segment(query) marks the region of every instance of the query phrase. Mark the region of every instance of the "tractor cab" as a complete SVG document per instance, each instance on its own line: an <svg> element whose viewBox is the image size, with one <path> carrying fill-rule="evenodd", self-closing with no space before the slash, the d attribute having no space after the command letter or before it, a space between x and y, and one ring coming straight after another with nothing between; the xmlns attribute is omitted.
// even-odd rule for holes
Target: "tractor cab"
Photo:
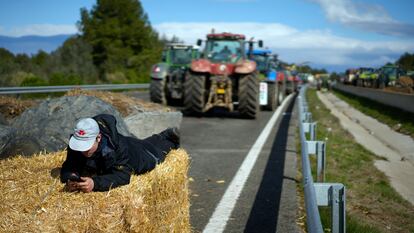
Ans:
<svg viewBox="0 0 414 233"><path fill-rule="evenodd" d="M380 69L381 73L390 77L390 79L395 80L399 74L400 73L399 70L398 66L394 65L386 65L384 66Z"/></svg>
<svg viewBox="0 0 414 233"><path fill-rule="evenodd" d="M244 51L244 46L245 48L244 42L245 38L244 35L227 33L222 33L220 34L208 34L204 52L204 57L214 63L236 63L240 58L245 58ZM199 40L197 45L201 45L201 40Z"/></svg>
<svg viewBox="0 0 414 233"><path fill-rule="evenodd" d="M192 59L197 59L199 56L198 46L187 45L181 44L170 44L163 50L162 57L162 61L173 66L187 66L191 63Z"/></svg>
<svg viewBox="0 0 414 233"><path fill-rule="evenodd" d="M403 73L402 69L397 65L392 64L389 64L385 65L379 69L379 87L382 88L389 86L389 85L393 86L397 83L396 82Z"/></svg>
<svg viewBox="0 0 414 233"><path fill-rule="evenodd" d="M257 70L261 73L265 74L268 70L275 68L276 64L276 60L275 62L274 56L270 50L253 50L250 56L255 61L257 66Z"/></svg>

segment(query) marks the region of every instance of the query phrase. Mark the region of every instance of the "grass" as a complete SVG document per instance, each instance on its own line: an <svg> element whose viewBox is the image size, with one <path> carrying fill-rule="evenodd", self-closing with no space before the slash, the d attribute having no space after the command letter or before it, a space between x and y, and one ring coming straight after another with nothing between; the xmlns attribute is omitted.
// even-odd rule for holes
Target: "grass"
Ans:
<svg viewBox="0 0 414 233"><path fill-rule="evenodd" d="M307 92L307 99L313 119L318 122L317 129L317 140L327 140L327 157L326 178L325 182L334 182L343 183L347 190L346 195L347 233L361 233L389 232L414 232L414 206L400 196L390 185L387 177L374 166L374 161L382 158L376 156L355 142L352 136L346 131L338 126L339 122L321 102L317 97L315 90L309 89ZM329 210L321 208L321 215L324 227L326 232L330 232L330 215ZM313 165L315 164L315 159L311 159ZM312 171L316 171L316 167L312 167Z"/></svg>
<svg viewBox="0 0 414 233"><path fill-rule="evenodd" d="M414 139L414 113L409 112L401 110L397 108L389 106L373 101L369 99L352 95L338 90L334 90L334 93L341 99L345 101L352 106L365 114L370 116L387 125L395 130L404 134L409 135Z"/></svg>

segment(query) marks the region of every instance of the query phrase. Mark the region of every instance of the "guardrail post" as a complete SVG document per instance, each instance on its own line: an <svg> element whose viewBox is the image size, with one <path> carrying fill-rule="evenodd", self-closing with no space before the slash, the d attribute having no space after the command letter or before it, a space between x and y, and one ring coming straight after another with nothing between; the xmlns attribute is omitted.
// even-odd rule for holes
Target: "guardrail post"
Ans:
<svg viewBox="0 0 414 233"><path fill-rule="evenodd" d="M331 223L332 221L331 232L334 233L346 233L346 208L345 210L346 202L346 189L344 185L340 183L314 183L314 185L317 201L318 206L329 206L331 210Z"/></svg>
<svg viewBox="0 0 414 233"><path fill-rule="evenodd" d="M303 123L302 123L304 128L304 132L307 133L309 133L310 139L309 137L310 141L314 141L316 138L316 127L317 123L315 122L311 122L309 123L305 122Z"/></svg>
<svg viewBox="0 0 414 233"><path fill-rule="evenodd" d="M309 122L307 123L312 122L312 113L308 112L305 112L305 122Z"/></svg>
<svg viewBox="0 0 414 233"><path fill-rule="evenodd" d="M325 179L326 158L326 143L323 141L306 141L306 142L308 149L308 154L315 154L317 157L317 177L316 177L318 182L323 182Z"/></svg>

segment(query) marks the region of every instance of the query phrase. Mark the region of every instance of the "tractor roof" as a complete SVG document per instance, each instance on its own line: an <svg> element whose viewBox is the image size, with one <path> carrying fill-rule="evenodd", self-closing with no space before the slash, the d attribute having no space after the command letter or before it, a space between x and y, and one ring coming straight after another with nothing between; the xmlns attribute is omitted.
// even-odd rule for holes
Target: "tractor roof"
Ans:
<svg viewBox="0 0 414 233"><path fill-rule="evenodd" d="M272 53L272 51L267 49L255 49L252 51L253 55L271 55Z"/></svg>
<svg viewBox="0 0 414 233"><path fill-rule="evenodd" d="M368 67L360 67L359 70L374 70L374 68Z"/></svg>
<svg viewBox="0 0 414 233"><path fill-rule="evenodd" d="M166 48L181 49L186 49L195 47L192 45L178 43L170 43L172 44L168 44L167 43Z"/></svg>
<svg viewBox="0 0 414 233"><path fill-rule="evenodd" d="M387 64L382 67L392 67L395 68L393 67L397 68L400 67L398 65L394 64Z"/></svg>
<svg viewBox="0 0 414 233"><path fill-rule="evenodd" d="M212 33L207 35L207 38L210 39L221 39L238 40L244 40L245 38L245 36L241 34L235 34L224 32L222 33Z"/></svg>

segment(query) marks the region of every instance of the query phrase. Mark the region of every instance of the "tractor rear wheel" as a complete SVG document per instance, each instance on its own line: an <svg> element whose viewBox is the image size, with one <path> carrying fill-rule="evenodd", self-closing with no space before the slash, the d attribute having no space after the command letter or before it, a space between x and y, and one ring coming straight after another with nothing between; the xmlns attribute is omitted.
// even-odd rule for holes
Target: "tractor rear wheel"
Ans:
<svg viewBox="0 0 414 233"><path fill-rule="evenodd" d="M287 84L287 89L286 87L287 93L288 94L293 93L295 89L294 84L294 82L292 81L287 80L286 82Z"/></svg>
<svg viewBox="0 0 414 233"><path fill-rule="evenodd" d="M269 111L273 111L277 108L278 104L278 94L279 96L278 89L278 85L275 83L267 83L268 85L268 102L264 109Z"/></svg>
<svg viewBox="0 0 414 233"><path fill-rule="evenodd" d="M167 103L165 91L165 80L163 79L158 79L160 80L154 79L152 79L150 85L150 98L152 102L158 103L166 105Z"/></svg>
<svg viewBox="0 0 414 233"><path fill-rule="evenodd" d="M185 81L184 84L184 113L189 114L191 114L202 115L206 100L205 99L205 92L206 94L205 85L206 77L202 75L196 75L192 74L192 75L187 76Z"/></svg>
<svg viewBox="0 0 414 233"><path fill-rule="evenodd" d="M239 94L238 92L239 100L239 111L243 116L248 118L255 119L257 114L259 110L259 81L254 75L250 74L240 78L239 83Z"/></svg>
<svg viewBox="0 0 414 233"><path fill-rule="evenodd" d="M278 105L281 105L283 101L285 98L286 91L286 87L285 82L281 82L283 83L279 83L278 86Z"/></svg>

